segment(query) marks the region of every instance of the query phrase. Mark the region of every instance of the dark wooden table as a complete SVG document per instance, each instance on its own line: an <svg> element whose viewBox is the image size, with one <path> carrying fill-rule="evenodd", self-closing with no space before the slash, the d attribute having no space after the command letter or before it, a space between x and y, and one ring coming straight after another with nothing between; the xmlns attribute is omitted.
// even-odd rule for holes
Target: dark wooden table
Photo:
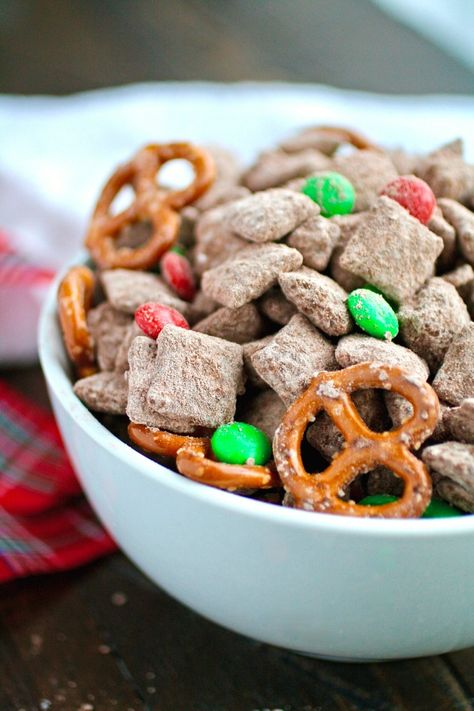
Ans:
<svg viewBox="0 0 474 711"><path fill-rule="evenodd" d="M378 664L340 664L311 659L252 641L216 626L179 604L144 577L122 554L117 554L77 571L15 582L0 588L0 711L325 711L467 711L474 708L474 649L431 658ZM48 397L39 368L0 372L9 383L44 405ZM370 610L366 622L370 626Z"/></svg>

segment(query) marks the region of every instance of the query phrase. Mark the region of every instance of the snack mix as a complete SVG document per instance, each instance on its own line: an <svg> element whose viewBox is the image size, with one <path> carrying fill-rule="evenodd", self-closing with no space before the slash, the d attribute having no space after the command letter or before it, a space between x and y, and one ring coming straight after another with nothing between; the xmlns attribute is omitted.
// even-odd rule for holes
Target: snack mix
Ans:
<svg viewBox="0 0 474 711"><path fill-rule="evenodd" d="M383 149L348 128L310 127L259 156L244 172L232 154L218 147L204 149L185 143L148 145L113 173L100 194L85 241L91 256L90 265L71 267L58 288L58 310L65 346L75 371L74 392L110 430L150 458L192 480L270 503L314 512L376 518L436 518L474 514L474 166L463 161L461 140L452 142L424 156ZM195 179L183 190L169 190L156 180L162 165L177 158L191 163ZM122 213L115 210L115 198L125 185L133 188L134 200Z"/></svg>

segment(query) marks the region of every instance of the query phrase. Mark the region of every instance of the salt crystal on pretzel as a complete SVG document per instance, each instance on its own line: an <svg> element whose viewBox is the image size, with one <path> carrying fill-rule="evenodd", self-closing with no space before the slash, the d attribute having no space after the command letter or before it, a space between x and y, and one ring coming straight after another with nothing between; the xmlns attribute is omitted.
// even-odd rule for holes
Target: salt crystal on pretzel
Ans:
<svg viewBox="0 0 474 711"><path fill-rule="evenodd" d="M300 253L282 244L269 244L253 245L241 251L223 264L204 273L202 281L202 290L209 296L225 306L236 308L259 297L275 284L281 272L296 270L302 263L302 257Z"/></svg>
<svg viewBox="0 0 474 711"><path fill-rule="evenodd" d="M247 343L256 339L260 336L263 329L263 324L262 319L256 307L252 302L235 309L226 307L222 307L194 325L193 330L199 332L218 337L241 344Z"/></svg>
<svg viewBox="0 0 474 711"><path fill-rule="evenodd" d="M385 296L400 303L411 297L433 273L436 260L443 249L443 241L423 225L396 202L387 197L383 196L378 198L372 209L347 244L340 258L340 265L380 289Z"/></svg>
<svg viewBox="0 0 474 711"><path fill-rule="evenodd" d="M353 322L346 304L347 292L332 279L307 267L303 267L298 270L281 274L279 278L279 284L286 298L294 304L300 312L304 314L310 321L326 334L333 336L340 336L349 333L353 328Z"/></svg>
<svg viewBox="0 0 474 711"><path fill-rule="evenodd" d="M288 405L302 392L316 372L337 367L334 356L334 347L302 314L297 314L277 333L273 337L269 344L255 352L251 357L252 364L257 373L271 388L275 390L282 400Z"/></svg>
<svg viewBox="0 0 474 711"><path fill-rule="evenodd" d="M406 372L395 366L362 363L333 373L321 372L313 379L307 389L290 407L275 435L274 444L275 463L285 488L291 495L297 507L313 511L365 517L419 517L423 512L431 499L431 482L426 468L407 448L417 448L432 431L438 418L438 400L432 388L425 383L415 384ZM410 401L414 409L413 417L396 430L380 433L373 432L362 421L349 394L356 390L379 387L381 382ZM346 444L324 472L310 475L305 469L301 457L300 446L307 426L321 410L325 410L343 434ZM362 473L365 473L380 465L388 467L404 481L404 492L398 501L386 505L365 507L341 498L349 485Z"/></svg>

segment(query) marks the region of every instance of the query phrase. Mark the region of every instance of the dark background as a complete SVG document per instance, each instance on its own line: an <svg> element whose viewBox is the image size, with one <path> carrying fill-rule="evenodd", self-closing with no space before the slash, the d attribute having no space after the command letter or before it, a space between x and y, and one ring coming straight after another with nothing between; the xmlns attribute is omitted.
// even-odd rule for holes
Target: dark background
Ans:
<svg viewBox="0 0 474 711"><path fill-rule="evenodd" d="M139 81L207 79L221 81L252 79L314 82L330 84L340 87L394 93L423 93L427 92L470 93L474 92L474 73L411 30L399 24L367 0L156 0L0 0L0 91L4 93L45 93L60 94Z"/></svg>
<svg viewBox="0 0 474 711"><path fill-rule="evenodd" d="M120 553L81 570L16 582L0 588L0 711L264 711L468 711L474 708L474 649L433 658L381 664L336 664L310 659L248 640L202 619L155 587ZM474 74L442 51L382 13L367 0L162 0L155 2L144 0L0 0L0 91L4 93L65 93L139 81L204 79L226 81L247 79L320 82L347 88L406 93L441 92L473 93ZM39 367L0 371L0 377L46 406L47 396ZM126 604L119 608L113 601L117 591ZM370 627L370 610L353 610L365 616Z"/></svg>

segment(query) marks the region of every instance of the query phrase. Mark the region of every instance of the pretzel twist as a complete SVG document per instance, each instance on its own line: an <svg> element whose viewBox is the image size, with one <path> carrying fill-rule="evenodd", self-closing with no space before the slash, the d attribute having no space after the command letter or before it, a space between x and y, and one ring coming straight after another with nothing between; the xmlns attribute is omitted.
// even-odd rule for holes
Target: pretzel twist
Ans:
<svg viewBox="0 0 474 711"><path fill-rule="evenodd" d="M319 373L312 381L308 388L289 409L276 432L273 446L276 465L285 489L293 496L297 508L350 516L394 518L405 517L419 517L429 503L431 496L431 481L425 466L407 448L418 448L434 429L439 417L439 402L432 388L396 366L362 363L340 371ZM411 403L414 409L412 417L395 430L381 433L374 432L363 422L350 396L354 390L380 388L396 391ZM344 436L345 446L324 472L312 475L307 472L302 462L300 446L307 426L321 410L325 410ZM385 465L404 481L404 494L395 502L377 506L363 506L340 498L349 484L360 474L368 472L378 465Z"/></svg>
<svg viewBox="0 0 474 711"><path fill-rule="evenodd" d="M172 246L178 233L180 222L179 210L202 195L215 179L215 168L212 158L206 151L187 143L151 144L140 150L132 160L118 168L106 183L98 199L85 240L86 246L100 268L148 269L154 266L164 252ZM155 178L164 163L176 159L186 160L192 165L195 175L191 184L182 190L168 191L158 185ZM116 239L123 228L136 222L146 220L151 222L152 230L150 238L143 244L135 248L116 246ZM119 191L128 184L134 189L135 197L131 205L120 213L111 215L110 208Z"/></svg>
<svg viewBox="0 0 474 711"><path fill-rule="evenodd" d="M260 489L280 486L281 482L273 464L264 466L250 465L236 465L219 462L209 458L211 449L209 438L178 435L160 430L151 429L143 425L131 423L128 428L128 433L131 439L143 449L162 456L176 457L176 465L179 472L192 480L218 488L233 491L240 489Z"/></svg>
<svg viewBox="0 0 474 711"><path fill-rule="evenodd" d="M347 128L335 126L318 126L316 130L344 143L348 143L360 150L365 149L369 150L382 151L382 149L360 133Z"/></svg>
<svg viewBox="0 0 474 711"><path fill-rule="evenodd" d="M87 314L90 308L95 284L95 278L93 273L88 267L78 266L70 269L60 283L58 291L58 309L61 328L66 349L79 377L85 377L96 372L94 346L94 342L87 323Z"/></svg>

